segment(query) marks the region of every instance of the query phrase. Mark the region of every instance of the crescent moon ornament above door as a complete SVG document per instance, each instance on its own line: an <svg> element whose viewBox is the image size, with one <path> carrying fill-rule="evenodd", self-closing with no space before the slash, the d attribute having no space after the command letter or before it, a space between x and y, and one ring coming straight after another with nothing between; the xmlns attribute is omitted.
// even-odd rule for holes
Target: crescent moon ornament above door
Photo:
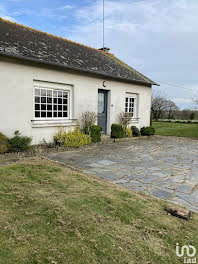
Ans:
<svg viewBox="0 0 198 264"><path fill-rule="evenodd" d="M106 81L103 81L103 87L106 87Z"/></svg>

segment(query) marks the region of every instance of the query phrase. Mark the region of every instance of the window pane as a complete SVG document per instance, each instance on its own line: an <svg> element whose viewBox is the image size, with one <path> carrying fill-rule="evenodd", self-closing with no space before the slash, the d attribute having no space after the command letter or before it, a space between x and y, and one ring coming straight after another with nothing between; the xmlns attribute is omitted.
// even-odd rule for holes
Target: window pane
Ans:
<svg viewBox="0 0 198 264"><path fill-rule="evenodd" d="M40 111L35 111L35 117L40 117Z"/></svg>
<svg viewBox="0 0 198 264"><path fill-rule="evenodd" d="M128 102L128 98L126 98L126 102Z"/></svg>
<svg viewBox="0 0 198 264"><path fill-rule="evenodd" d="M66 98L67 98L67 92L63 92L63 97Z"/></svg>
<svg viewBox="0 0 198 264"><path fill-rule="evenodd" d="M100 113L104 113L104 109L105 111L104 106L105 108L104 99L104 93L98 93L98 112Z"/></svg>
<svg viewBox="0 0 198 264"><path fill-rule="evenodd" d="M62 104L62 99L58 98L58 104Z"/></svg>
<svg viewBox="0 0 198 264"><path fill-rule="evenodd" d="M41 96L40 95L40 89L35 89L35 95Z"/></svg>
<svg viewBox="0 0 198 264"><path fill-rule="evenodd" d="M64 105L63 108L64 111L67 111L67 105Z"/></svg>
<svg viewBox="0 0 198 264"><path fill-rule="evenodd" d="M61 111L62 111L62 105L58 105L58 110Z"/></svg>
<svg viewBox="0 0 198 264"><path fill-rule="evenodd" d="M56 97L57 97L57 91L53 91L53 96Z"/></svg>
<svg viewBox="0 0 198 264"><path fill-rule="evenodd" d="M35 104L35 110L40 110L40 104Z"/></svg>
<svg viewBox="0 0 198 264"><path fill-rule="evenodd" d="M53 115L55 117L57 117L57 112L54 112Z"/></svg>
<svg viewBox="0 0 198 264"><path fill-rule="evenodd" d="M41 110L46 110L46 104L41 104Z"/></svg>
<svg viewBox="0 0 198 264"><path fill-rule="evenodd" d="M58 117L62 117L62 112L58 112Z"/></svg>
<svg viewBox="0 0 198 264"><path fill-rule="evenodd" d="M47 112L47 117L52 117L52 112Z"/></svg>
<svg viewBox="0 0 198 264"><path fill-rule="evenodd" d="M63 99L63 104L67 104L67 99Z"/></svg>
<svg viewBox="0 0 198 264"><path fill-rule="evenodd" d="M47 109L48 111L52 111L52 105L47 105Z"/></svg>
<svg viewBox="0 0 198 264"><path fill-rule="evenodd" d="M46 103L46 97L41 97L41 103Z"/></svg>
<svg viewBox="0 0 198 264"><path fill-rule="evenodd" d="M55 110L57 110L57 105L54 105L53 108Z"/></svg>
<svg viewBox="0 0 198 264"><path fill-rule="evenodd" d="M55 105L56 103L57 105L57 98L54 98L53 100Z"/></svg>
<svg viewBox="0 0 198 264"><path fill-rule="evenodd" d="M125 112L127 113L128 112L128 108L125 108Z"/></svg>
<svg viewBox="0 0 198 264"><path fill-rule="evenodd" d="M35 97L35 103L40 103L40 97Z"/></svg>
<svg viewBox="0 0 198 264"><path fill-rule="evenodd" d="M52 90L47 90L47 96L52 97Z"/></svg>
<svg viewBox="0 0 198 264"><path fill-rule="evenodd" d="M67 112L63 112L63 117L67 117Z"/></svg>
<svg viewBox="0 0 198 264"><path fill-rule="evenodd" d="M62 97L62 93L63 95L62 91L58 91L58 97Z"/></svg>
<svg viewBox="0 0 198 264"><path fill-rule="evenodd" d="M41 112L41 117L46 117L46 112Z"/></svg>
<svg viewBox="0 0 198 264"><path fill-rule="evenodd" d="M41 94L42 96L46 96L46 90L45 89L41 89Z"/></svg>
<svg viewBox="0 0 198 264"><path fill-rule="evenodd" d="M51 97L47 97L47 103L53 104L52 103L52 98Z"/></svg>

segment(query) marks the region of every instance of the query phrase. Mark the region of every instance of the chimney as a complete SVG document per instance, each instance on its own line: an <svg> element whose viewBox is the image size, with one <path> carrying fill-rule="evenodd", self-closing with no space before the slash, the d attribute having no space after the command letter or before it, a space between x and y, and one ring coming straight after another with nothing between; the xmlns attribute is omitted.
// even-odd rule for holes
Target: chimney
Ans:
<svg viewBox="0 0 198 264"><path fill-rule="evenodd" d="M111 48L105 47L99 49L100 51L104 51L105 53L109 53L110 49Z"/></svg>

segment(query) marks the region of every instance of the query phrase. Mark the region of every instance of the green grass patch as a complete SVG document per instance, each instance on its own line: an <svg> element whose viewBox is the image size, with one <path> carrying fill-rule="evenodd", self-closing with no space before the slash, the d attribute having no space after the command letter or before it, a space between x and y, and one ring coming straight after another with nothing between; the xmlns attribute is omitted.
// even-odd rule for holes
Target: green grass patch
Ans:
<svg viewBox="0 0 198 264"><path fill-rule="evenodd" d="M171 136L185 137L198 138L198 124L179 123L167 122L153 122L152 126L155 128L156 132L156 134L160 135Z"/></svg>
<svg viewBox="0 0 198 264"><path fill-rule="evenodd" d="M193 219L188 222L166 214L164 210L165 202L153 198L128 191L101 180L75 172L57 164L43 160L36 159L29 161L25 161L10 165L0 166L0 263L13 264L36 264L55 263L59 264L72 263L76 264L89 263L103 264L121 263L126 264L131 263L181 263L181 259L176 256L175 249L177 242L183 245L193 244L198 249L198 216L194 214Z"/></svg>

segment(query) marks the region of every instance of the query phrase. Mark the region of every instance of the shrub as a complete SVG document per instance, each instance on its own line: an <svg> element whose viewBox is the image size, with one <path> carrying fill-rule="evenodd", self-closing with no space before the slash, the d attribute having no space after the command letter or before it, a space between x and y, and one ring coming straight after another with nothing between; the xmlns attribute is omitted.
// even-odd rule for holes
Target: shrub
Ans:
<svg viewBox="0 0 198 264"><path fill-rule="evenodd" d="M138 128L135 126L131 126L131 130L132 130L133 137L137 137L140 136L140 132Z"/></svg>
<svg viewBox="0 0 198 264"><path fill-rule="evenodd" d="M122 125L116 124L112 124L111 127L111 138L123 138L124 136L124 131Z"/></svg>
<svg viewBox="0 0 198 264"><path fill-rule="evenodd" d="M90 134L92 141L92 142L97 143L95 142L100 142L101 140L101 134L102 128L100 126L94 125L95 126L91 126L90 129Z"/></svg>
<svg viewBox="0 0 198 264"><path fill-rule="evenodd" d="M146 136L151 136L155 134L155 128L154 128L150 126L151 127L142 127L140 131L141 133L141 135Z"/></svg>
<svg viewBox="0 0 198 264"><path fill-rule="evenodd" d="M126 126L130 124L132 117L131 113L130 113L123 112L119 114L119 124L123 125L121 126Z"/></svg>
<svg viewBox="0 0 198 264"><path fill-rule="evenodd" d="M195 113L193 111L190 115L190 120L194 120L195 118Z"/></svg>
<svg viewBox="0 0 198 264"><path fill-rule="evenodd" d="M82 129L85 134L89 134L90 132L90 127L94 125L97 119L97 114L95 112L91 112L87 111L88 112L83 113L81 117L81 125Z"/></svg>
<svg viewBox="0 0 198 264"><path fill-rule="evenodd" d="M16 136L12 137L14 138L8 139L8 151L11 152L20 152L25 151L30 149L32 147L30 146L32 139L30 137L22 136L20 135L19 131L15 131L14 135Z"/></svg>
<svg viewBox="0 0 198 264"><path fill-rule="evenodd" d="M126 126L124 126L124 131L125 137L131 138L132 136L132 130Z"/></svg>
<svg viewBox="0 0 198 264"><path fill-rule="evenodd" d="M0 154L2 154L8 151L8 140L4 134L0 133Z"/></svg>
<svg viewBox="0 0 198 264"><path fill-rule="evenodd" d="M90 135L87 135L80 131L78 127L72 132L72 131L67 132L62 129L59 130L59 131L54 138L55 143L65 147L79 147L85 145L87 145L91 143L91 139Z"/></svg>

